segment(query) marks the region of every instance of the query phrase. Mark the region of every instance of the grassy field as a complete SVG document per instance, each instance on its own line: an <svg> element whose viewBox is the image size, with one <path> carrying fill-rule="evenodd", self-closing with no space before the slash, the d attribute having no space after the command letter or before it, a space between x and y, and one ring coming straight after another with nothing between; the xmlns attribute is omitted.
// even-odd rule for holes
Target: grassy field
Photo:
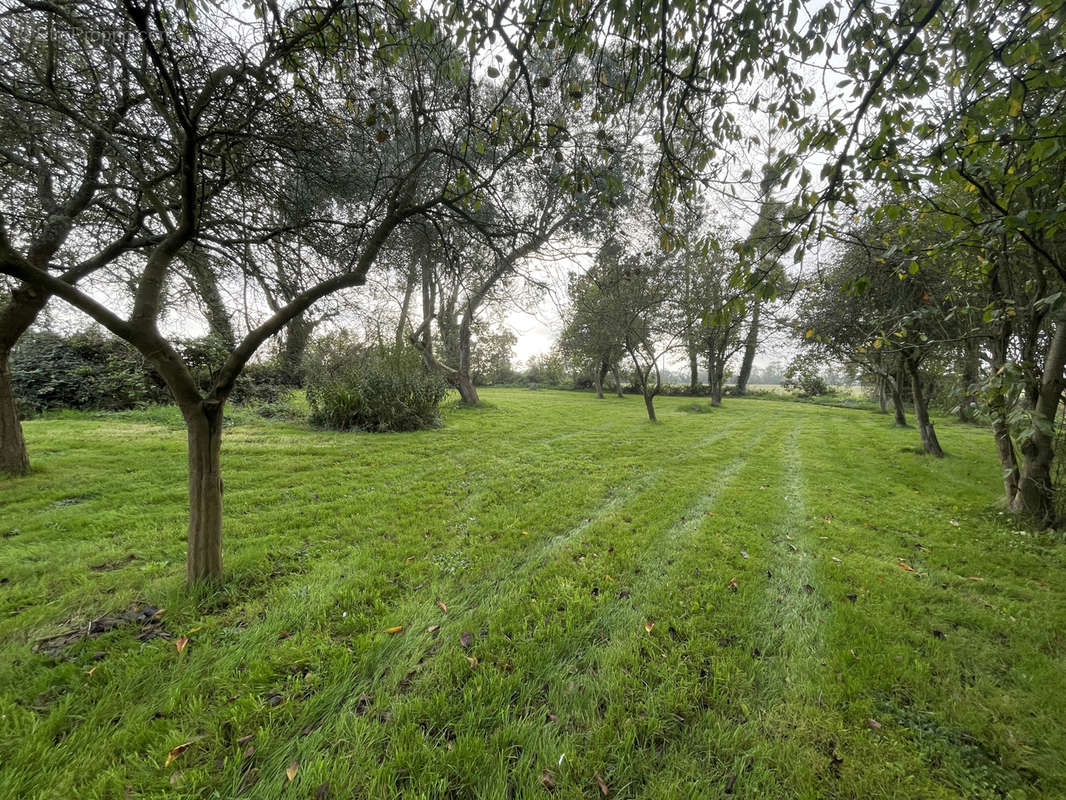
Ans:
<svg viewBox="0 0 1066 800"><path fill-rule="evenodd" d="M227 587L214 595L188 596L182 588L185 511L184 435L172 409L96 417L69 414L24 426L36 468L28 478L0 482L0 792L2 798L595 798L1066 798L1066 550L1056 537L1018 530L996 507L1000 481L988 432L942 422L938 431L949 456L940 462L916 454L917 434L873 413L762 399L730 400L720 409L692 414L690 399L660 399L660 425L647 423L639 398L597 400L586 394L500 390L483 393L491 407L450 411L441 430L405 435L333 434L237 414L224 440ZM159 616L86 637L92 622L132 607L166 609Z"/></svg>

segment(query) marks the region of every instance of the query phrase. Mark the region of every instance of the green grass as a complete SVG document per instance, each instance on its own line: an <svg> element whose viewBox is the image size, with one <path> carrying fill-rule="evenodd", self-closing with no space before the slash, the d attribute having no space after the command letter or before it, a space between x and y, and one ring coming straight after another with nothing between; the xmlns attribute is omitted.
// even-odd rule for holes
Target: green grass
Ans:
<svg viewBox="0 0 1066 800"><path fill-rule="evenodd" d="M331 798L536 798L599 797L597 774L615 798L1066 798L1066 735L1061 719L1066 682L1066 556L1056 538L1018 530L996 507L1000 481L988 432L942 422L938 431L949 456L941 462L914 454L918 436L873 413L785 402L733 399L706 413L683 413L690 398L659 398L660 425L645 421L641 401L550 391L489 390L487 408L450 410L441 430L401 435L332 434L238 412L224 437L226 589L191 597L182 588L185 511L184 437L172 408L117 415L58 415L24 425L35 466L30 477L0 483L0 798L278 797ZM136 639L136 624L74 642L57 658L33 651L35 643L135 604L162 607L165 638ZM167 766L168 751L192 743Z"/></svg>

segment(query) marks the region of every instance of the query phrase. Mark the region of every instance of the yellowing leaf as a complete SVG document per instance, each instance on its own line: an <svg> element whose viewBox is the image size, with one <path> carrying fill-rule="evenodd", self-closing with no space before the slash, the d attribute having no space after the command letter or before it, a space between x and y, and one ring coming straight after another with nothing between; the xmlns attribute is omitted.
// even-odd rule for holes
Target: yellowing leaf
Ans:
<svg viewBox="0 0 1066 800"><path fill-rule="evenodd" d="M1022 108L1022 104L1020 100L1016 98L1010 98L1009 102L1008 115L1012 117L1018 116Z"/></svg>
<svg viewBox="0 0 1066 800"><path fill-rule="evenodd" d="M297 774L299 770L299 762L293 761L287 768L285 772L287 778L290 782L294 779Z"/></svg>
<svg viewBox="0 0 1066 800"><path fill-rule="evenodd" d="M909 572L915 572L914 568L905 563L901 562L897 565L902 569Z"/></svg>
<svg viewBox="0 0 1066 800"><path fill-rule="evenodd" d="M448 607L442 601L438 600L437 599L436 604L444 613L448 613Z"/></svg>
<svg viewBox="0 0 1066 800"><path fill-rule="evenodd" d="M169 765L195 742L194 740L179 745L170 750L165 762L165 767L169 766Z"/></svg>
<svg viewBox="0 0 1066 800"><path fill-rule="evenodd" d="M180 636L175 642L176 649L180 653L185 649L189 642L188 638L184 636Z"/></svg>
<svg viewBox="0 0 1066 800"><path fill-rule="evenodd" d="M404 631L404 626L400 625L401 626L396 626L388 628L385 631L387 634L392 635L398 634Z"/></svg>
<svg viewBox="0 0 1066 800"><path fill-rule="evenodd" d="M646 632L650 633L654 627L655 622L650 620L645 622L644 629L645 627Z"/></svg>
<svg viewBox="0 0 1066 800"><path fill-rule="evenodd" d="M805 338L808 339L812 337L813 336L815 332L813 328L811 328L807 330L805 334Z"/></svg>

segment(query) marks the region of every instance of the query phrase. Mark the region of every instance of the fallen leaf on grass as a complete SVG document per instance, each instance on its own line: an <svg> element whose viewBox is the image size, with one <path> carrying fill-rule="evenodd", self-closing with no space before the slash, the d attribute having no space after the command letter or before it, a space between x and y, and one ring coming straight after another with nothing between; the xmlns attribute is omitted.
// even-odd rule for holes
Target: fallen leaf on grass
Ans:
<svg viewBox="0 0 1066 800"><path fill-rule="evenodd" d="M644 629L645 627L646 632L650 633L654 627L655 622L650 620L645 622Z"/></svg>
<svg viewBox="0 0 1066 800"><path fill-rule="evenodd" d="M400 625L401 626L394 626L386 629L385 632L390 635L393 635L401 633L404 631L404 626Z"/></svg>
<svg viewBox="0 0 1066 800"><path fill-rule="evenodd" d="M181 653L185 649L189 642L188 638L184 636L180 636L175 642L177 652Z"/></svg>
<svg viewBox="0 0 1066 800"><path fill-rule="evenodd" d="M250 758L254 753L255 749L253 745L249 745L245 751L244 750L243 758L246 759Z"/></svg>
<svg viewBox="0 0 1066 800"><path fill-rule="evenodd" d="M299 770L299 762L293 761L288 767L285 772L287 779L291 782L296 776Z"/></svg>
<svg viewBox="0 0 1066 800"><path fill-rule="evenodd" d="M477 657L468 656L466 658L469 663L471 667L475 667L478 665L478 661Z"/></svg>
<svg viewBox="0 0 1066 800"><path fill-rule="evenodd" d="M550 793L554 793L556 789L556 784L552 775L547 770L543 770L540 776L541 785Z"/></svg>
<svg viewBox="0 0 1066 800"><path fill-rule="evenodd" d="M836 563L842 563L842 561L840 558L836 557L832 557L832 561Z"/></svg>
<svg viewBox="0 0 1066 800"><path fill-rule="evenodd" d="M868 718L867 723L871 730L877 730L881 729L882 725L876 720L872 718Z"/></svg>
<svg viewBox="0 0 1066 800"><path fill-rule="evenodd" d="M749 555L746 551L742 550L740 552L741 556L745 559L749 559Z"/></svg>
<svg viewBox="0 0 1066 800"><path fill-rule="evenodd" d="M603 796L608 796L609 790L606 784L598 772L594 773L594 777Z"/></svg>
<svg viewBox="0 0 1066 800"><path fill-rule="evenodd" d="M164 766L167 767L193 744L197 741L195 739L179 745L170 750L165 762Z"/></svg>
<svg viewBox="0 0 1066 800"><path fill-rule="evenodd" d="M448 613L448 608L446 604L439 600L436 600L435 603L444 613Z"/></svg>
<svg viewBox="0 0 1066 800"><path fill-rule="evenodd" d="M459 642L463 648L468 648L472 645L473 639L472 633L463 631L460 635Z"/></svg>
<svg viewBox="0 0 1066 800"><path fill-rule="evenodd" d="M955 526L957 527L961 524L955 519L950 519L949 522L952 526Z"/></svg>
<svg viewBox="0 0 1066 800"><path fill-rule="evenodd" d="M728 588L734 592L738 592L738 585L737 578L733 577L728 584Z"/></svg>
<svg viewBox="0 0 1066 800"><path fill-rule="evenodd" d="M441 626L437 624L427 626L427 632L432 633L438 632Z"/></svg>
<svg viewBox="0 0 1066 800"><path fill-rule="evenodd" d="M897 565L902 569L909 572L915 572L914 568L905 563L901 562Z"/></svg>
<svg viewBox="0 0 1066 800"><path fill-rule="evenodd" d="M522 531L520 535L527 536L529 535L527 531Z"/></svg>

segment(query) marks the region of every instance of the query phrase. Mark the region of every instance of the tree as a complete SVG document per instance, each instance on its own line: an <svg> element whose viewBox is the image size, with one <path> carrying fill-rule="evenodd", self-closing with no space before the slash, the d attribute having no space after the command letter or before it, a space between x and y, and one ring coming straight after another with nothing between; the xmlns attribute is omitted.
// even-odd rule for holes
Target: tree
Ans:
<svg viewBox="0 0 1066 800"><path fill-rule="evenodd" d="M102 302L29 257L28 231L7 215L0 222L0 270L38 291L54 293L137 348L165 380L183 414L188 429L190 510L187 565L189 583L221 576L222 489L220 455L223 408L244 366L264 343L320 299L363 282L394 229L439 204L458 205L490 184L496 168L531 145L528 114L490 132L488 122L471 128L463 119L488 120L510 114L511 104L497 93L455 92L475 82L466 60L426 22L398 8L365 6L344 10L338 1L284 15L270 7L262 20L223 29L210 18L165 14L155 0L129 3L105 14L95 7L24 6L23 11L41 30L104 31L103 64L85 75L84 93L91 94L111 74L129 75L135 97L144 96L137 122L146 144L131 152L105 136L100 161L123 173L119 185L133 184L152 215L149 235L137 237L150 212L141 210L122 216L129 265L138 264L126 308ZM307 286L274 312L258 317L218 367L208 388L201 387L175 347L159 330L158 322L168 306L182 251L201 240L243 249L278 239L301 239L324 254ZM278 174L298 174L306 187L298 213L277 219ZM474 168L462 155L479 135L494 137L494 155ZM342 43L368 58L354 77L343 62L314 59L335 54ZM161 186L142 188L141 173L166 176ZM80 120L80 106L57 105L55 113ZM326 102L325 83L331 91L348 99L339 109ZM12 102L34 105L13 92ZM86 181L95 185L91 162ZM77 13L75 26L63 15Z"/></svg>

